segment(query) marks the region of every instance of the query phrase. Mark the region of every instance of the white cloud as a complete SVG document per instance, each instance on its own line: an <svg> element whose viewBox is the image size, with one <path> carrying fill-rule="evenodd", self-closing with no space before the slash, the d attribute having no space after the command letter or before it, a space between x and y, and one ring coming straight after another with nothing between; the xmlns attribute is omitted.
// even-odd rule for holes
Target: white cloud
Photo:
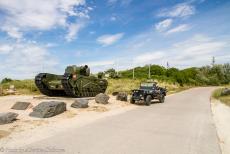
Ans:
<svg viewBox="0 0 230 154"><path fill-rule="evenodd" d="M87 65L92 67L101 66L112 65L116 62L108 60L106 60L104 62L104 60L100 61L92 61L84 63L87 64ZM82 63L82 65L83 65L83 64Z"/></svg>
<svg viewBox="0 0 230 154"><path fill-rule="evenodd" d="M92 35L96 33L95 31L90 31L89 34Z"/></svg>
<svg viewBox="0 0 230 154"><path fill-rule="evenodd" d="M196 11L194 6L188 3L181 3L179 4L178 4L170 8L166 8L161 10L158 14L159 17L188 17L196 13L194 12Z"/></svg>
<svg viewBox="0 0 230 154"><path fill-rule="evenodd" d="M157 31L161 32L169 28L171 25L173 21L172 19L166 19L156 24L155 27Z"/></svg>
<svg viewBox="0 0 230 154"><path fill-rule="evenodd" d="M98 43L104 45L102 46L106 46L111 45L115 43L123 37L124 33L120 33L111 35L109 34L103 35L97 38L97 41Z"/></svg>
<svg viewBox="0 0 230 154"><path fill-rule="evenodd" d="M158 51L156 52L150 52L144 53L140 55L138 55L135 59L134 63L141 64L146 63L144 64L148 63L152 63L156 60L159 60L165 56L166 55L162 52Z"/></svg>
<svg viewBox="0 0 230 154"><path fill-rule="evenodd" d="M83 5L85 4L85 0L59 0L59 5L60 9L64 12L66 12L70 15L75 16L77 16L79 12L76 12L74 9L74 7L79 5Z"/></svg>
<svg viewBox="0 0 230 154"><path fill-rule="evenodd" d="M59 45L55 43L48 43L44 45L46 46L44 47L48 48L55 47ZM35 41L35 43L36 43L36 42Z"/></svg>
<svg viewBox="0 0 230 154"><path fill-rule="evenodd" d="M209 65L213 56L215 56L218 63L224 63L229 62L228 56L230 56L229 49L230 40L221 38L214 38L199 34L197 35L193 35L189 37L183 41L179 41L178 43L167 43L163 46L157 46L158 42L154 37L154 33L146 33L136 36L131 40L124 42L121 48L115 49L118 50L123 51L122 56L116 56L116 59L119 59L119 62L114 61L116 62L112 65L108 65L111 67L117 68L120 70L128 69L133 67L142 66L149 64L156 64L166 66L167 60L171 67L185 68L194 66L195 68L200 66ZM135 46L138 43L142 43L141 46ZM99 68L109 68L104 66Z"/></svg>
<svg viewBox="0 0 230 154"><path fill-rule="evenodd" d="M108 4L110 5L114 5L118 3L122 6L126 6L130 4L132 1L133 0L108 0Z"/></svg>
<svg viewBox="0 0 230 154"><path fill-rule="evenodd" d="M69 42L75 39L76 38L78 33L79 33L80 29L84 27L84 24L82 23L72 23L68 25L68 32L65 38L68 42Z"/></svg>
<svg viewBox="0 0 230 154"><path fill-rule="evenodd" d="M116 21L118 19L114 16L113 16L109 19L112 21Z"/></svg>
<svg viewBox="0 0 230 154"><path fill-rule="evenodd" d="M192 38L182 42L174 44L173 46L174 50L183 51L182 53L177 56L177 59L180 59L185 60L191 58L197 58L205 56L205 59L209 54L210 56L210 57L216 52L221 51L225 46L226 48L227 43L223 41L216 41L213 39L209 37L202 35L196 35L192 37Z"/></svg>
<svg viewBox="0 0 230 154"><path fill-rule="evenodd" d="M17 27L7 26L3 26L1 29L6 32L7 32L8 35L13 38L20 39L23 37L22 31L21 33Z"/></svg>
<svg viewBox="0 0 230 154"><path fill-rule="evenodd" d="M183 25L180 25L167 31L166 34L170 34L175 33L187 31L190 29L190 26L186 24L181 24Z"/></svg>
<svg viewBox="0 0 230 154"><path fill-rule="evenodd" d="M83 65L87 64L89 66L92 73L98 73L96 72L104 71L110 68L115 68L115 61L113 60L100 60L98 61L91 61L85 62L81 64L79 64L80 66Z"/></svg>
<svg viewBox="0 0 230 154"><path fill-rule="evenodd" d="M56 59L52 56L50 54L46 47L37 44L24 42L23 43L5 44L5 50L8 50L8 53L3 56L5 56L4 60L0 60L0 74L1 74L0 78L4 77L2 75L5 77L18 78L32 78L38 73L42 71L47 71L47 72L51 71L51 72L55 70L55 67L58 63Z"/></svg>
<svg viewBox="0 0 230 154"><path fill-rule="evenodd" d="M11 50L12 52L13 47L7 44L4 44L0 45L0 54L8 54Z"/></svg>
<svg viewBox="0 0 230 154"><path fill-rule="evenodd" d="M85 0L19 0L21 1L15 0L0 0L0 10L5 13L1 22L1 30L4 31L11 37L19 39L22 37L22 33L29 30L49 30L58 27L65 27L68 25L67 20L68 16L72 16L80 18L88 18L89 8L88 10L86 6L84 9L77 9L78 6L85 6Z"/></svg>
<svg viewBox="0 0 230 154"><path fill-rule="evenodd" d="M221 56L225 53L225 56L230 56L230 55L225 52L224 52L224 48L228 47L228 43L222 40L223 41L213 39L213 38L202 35L195 35L190 38L184 41L177 43L173 44L172 46L159 49L160 51L147 52L143 52L140 54L135 56L134 59L134 63L141 65L152 63L155 64L166 64L167 60L169 62L171 66L176 67L182 68L194 66L202 66L210 64L212 56L219 57L219 60L227 60L222 57Z"/></svg>

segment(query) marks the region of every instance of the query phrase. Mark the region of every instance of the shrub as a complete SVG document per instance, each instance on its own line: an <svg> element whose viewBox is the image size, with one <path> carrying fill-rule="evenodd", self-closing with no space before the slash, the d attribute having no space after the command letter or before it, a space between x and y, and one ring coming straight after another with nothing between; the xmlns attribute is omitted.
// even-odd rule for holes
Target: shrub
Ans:
<svg viewBox="0 0 230 154"><path fill-rule="evenodd" d="M1 82L1 84L7 83L13 81L12 79L8 78L4 78Z"/></svg>

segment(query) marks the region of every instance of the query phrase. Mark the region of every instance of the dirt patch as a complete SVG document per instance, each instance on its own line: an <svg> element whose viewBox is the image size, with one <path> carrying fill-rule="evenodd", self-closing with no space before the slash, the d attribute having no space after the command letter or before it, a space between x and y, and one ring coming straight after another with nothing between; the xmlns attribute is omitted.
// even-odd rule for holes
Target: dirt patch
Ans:
<svg viewBox="0 0 230 154"><path fill-rule="evenodd" d="M21 123L25 123L35 126L39 126L50 123L48 121L40 120L26 120Z"/></svg>
<svg viewBox="0 0 230 154"><path fill-rule="evenodd" d="M8 129L11 131L11 132L15 130L20 126L18 125L13 125L13 126Z"/></svg>
<svg viewBox="0 0 230 154"><path fill-rule="evenodd" d="M1 130L0 131L0 139L8 136L11 134L9 131Z"/></svg>
<svg viewBox="0 0 230 154"><path fill-rule="evenodd" d="M72 118L76 116L78 114L70 110L69 110L64 112L64 116L67 118Z"/></svg>
<svg viewBox="0 0 230 154"><path fill-rule="evenodd" d="M88 109L86 110L89 111L101 112L105 112L110 110L105 107L101 106L93 106Z"/></svg>

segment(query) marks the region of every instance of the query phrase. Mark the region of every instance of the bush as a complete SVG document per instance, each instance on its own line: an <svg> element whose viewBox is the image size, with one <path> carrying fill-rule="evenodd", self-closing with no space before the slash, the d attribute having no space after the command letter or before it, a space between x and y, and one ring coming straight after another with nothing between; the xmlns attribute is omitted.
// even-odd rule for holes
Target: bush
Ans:
<svg viewBox="0 0 230 154"><path fill-rule="evenodd" d="M10 85L14 85L14 86L19 93L24 94L40 94L40 93L37 88L34 82L34 80L14 80L4 83L1 84L1 85L3 89L4 90L9 89Z"/></svg>
<svg viewBox="0 0 230 154"><path fill-rule="evenodd" d="M193 67L181 70L180 70L176 68L171 68L167 69L162 66L156 65L151 65L150 69L151 71L151 79L156 79L160 81L180 84L181 86L188 85L195 86L210 85L215 86L223 84L227 84L230 83L230 65L228 62L227 64L221 65L208 66L204 66L200 68ZM148 78L149 66L145 65L147 66L142 67L138 67L134 68L135 72L135 78L138 79L146 79ZM133 76L133 69L128 69L130 70L121 71L120 73L122 76L122 78L132 78Z"/></svg>
<svg viewBox="0 0 230 154"><path fill-rule="evenodd" d="M212 97L214 97L216 99L220 100L220 102L221 102L229 106L230 106L230 96L228 95L223 95L223 91L227 89L224 88L220 88L220 89L215 90L212 95Z"/></svg>
<svg viewBox="0 0 230 154"><path fill-rule="evenodd" d="M109 78L114 78L112 79L116 78L120 78L119 77L115 69L112 68L107 70L103 73L106 74L108 74Z"/></svg>
<svg viewBox="0 0 230 154"><path fill-rule="evenodd" d="M7 83L13 81L12 79L8 78L4 78L1 82L1 84Z"/></svg>

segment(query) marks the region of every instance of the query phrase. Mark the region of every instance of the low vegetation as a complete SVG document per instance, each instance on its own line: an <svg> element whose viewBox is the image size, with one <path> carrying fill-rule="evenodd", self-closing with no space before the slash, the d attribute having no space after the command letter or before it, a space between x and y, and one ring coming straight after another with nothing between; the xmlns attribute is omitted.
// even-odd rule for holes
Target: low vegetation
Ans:
<svg viewBox="0 0 230 154"><path fill-rule="evenodd" d="M180 70L176 68L166 68L162 66L156 65L151 65L150 70L151 74L149 79L149 66L139 67L134 68L134 77L133 74L133 69L126 70L117 72L115 69L111 68L104 72L100 72L100 75L108 78L109 85L107 89L108 94L119 91L128 92L133 89L138 88L141 82L145 81L148 79L153 80L158 82L160 86L164 87L166 86L169 92L172 93L187 89L191 87L200 86L218 86L223 85L230 84L230 63L221 65L217 64L212 64L212 66L206 66L198 68L197 67L193 67ZM13 80L9 78L6 78L1 81L0 88L0 94L1 96L1 91L5 92L12 84L16 89L18 94L39 94L39 92L35 85L33 80Z"/></svg>
<svg viewBox="0 0 230 154"><path fill-rule="evenodd" d="M139 88L141 82L145 82L147 80L145 79L137 79L119 78L117 79L109 79L108 81L109 85L107 89L107 93L110 94L114 92L121 92L119 91L130 93L132 89L136 89ZM165 87L167 88L168 92L169 93L173 93L177 92L190 88L190 86L181 86L177 83L170 83L161 81L153 80L157 82L158 82L158 86Z"/></svg>
<svg viewBox="0 0 230 154"><path fill-rule="evenodd" d="M169 93L173 93L187 89L191 87L202 86L216 86L225 85L230 83L230 63L222 65L211 64L213 66L206 66L198 68L197 67L193 67L180 70L176 68L166 68L162 66L156 65L150 65L150 79L158 82L160 86L164 87L166 86L169 92ZM145 65L147 66L141 67L137 67L133 69L126 70L118 72L117 73L114 68L101 73L105 75L105 76L109 77L109 86L107 92L110 93L114 91L130 91L131 89L138 88L140 82L145 81L149 78L149 66Z"/></svg>
<svg viewBox="0 0 230 154"><path fill-rule="evenodd" d="M13 85L16 91L16 94L29 94L33 95L36 94L40 94L40 93L35 85L34 80L21 80L3 79L0 85L0 89L1 88L3 92L2 95L6 95L8 90L9 90L11 85Z"/></svg>
<svg viewBox="0 0 230 154"><path fill-rule="evenodd" d="M20 94L33 95L40 94L40 93L34 83L34 80L9 80L11 81L4 82L0 84L0 88L2 88L4 92L3 95L6 95L7 90L9 89L11 85L15 85L14 86L16 90L16 94ZM146 81L145 79L133 79L123 78L119 78L117 79L108 79L109 86L108 87L106 93L111 94L114 92L116 92L120 91L130 93L131 90L139 87L140 83ZM168 89L169 93L173 93L184 90L189 88L189 86L185 86L181 87L179 84L175 83L176 84L165 82L159 81L159 86L165 87Z"/></svg>
<svg viewBox="0 0 230 154"><path fill-rule="evenodd" d="M151 65L150 69L151 75L150 79L155 79L159 81L165 82L173 84L178 84L181 86L187 85L194 86L217 86L230 83L230 64L228 63L229 64L220 65L206 66L198 68L197 67L193 67L180 70L176 68L166 68L162 66L156 65ZM138 67L134 68L135 74L135 78L138 79L144 79L148 78L149 66L145 66L143 67ZM127 70L119 72L121 78L133 78L133 69L129 69L131 70Z"/></svg>
<svg viewBox="0 0 230 154"><path fill-rule="evenodd" d="M230 95L224 95L222 94L224 89L226 88L220 88L214 91L212 96L214 96L212 97L221 101L219 102L221 102L229 106L230 106ZM230 88L230 86L225 87L228 88Z"/></svg>

